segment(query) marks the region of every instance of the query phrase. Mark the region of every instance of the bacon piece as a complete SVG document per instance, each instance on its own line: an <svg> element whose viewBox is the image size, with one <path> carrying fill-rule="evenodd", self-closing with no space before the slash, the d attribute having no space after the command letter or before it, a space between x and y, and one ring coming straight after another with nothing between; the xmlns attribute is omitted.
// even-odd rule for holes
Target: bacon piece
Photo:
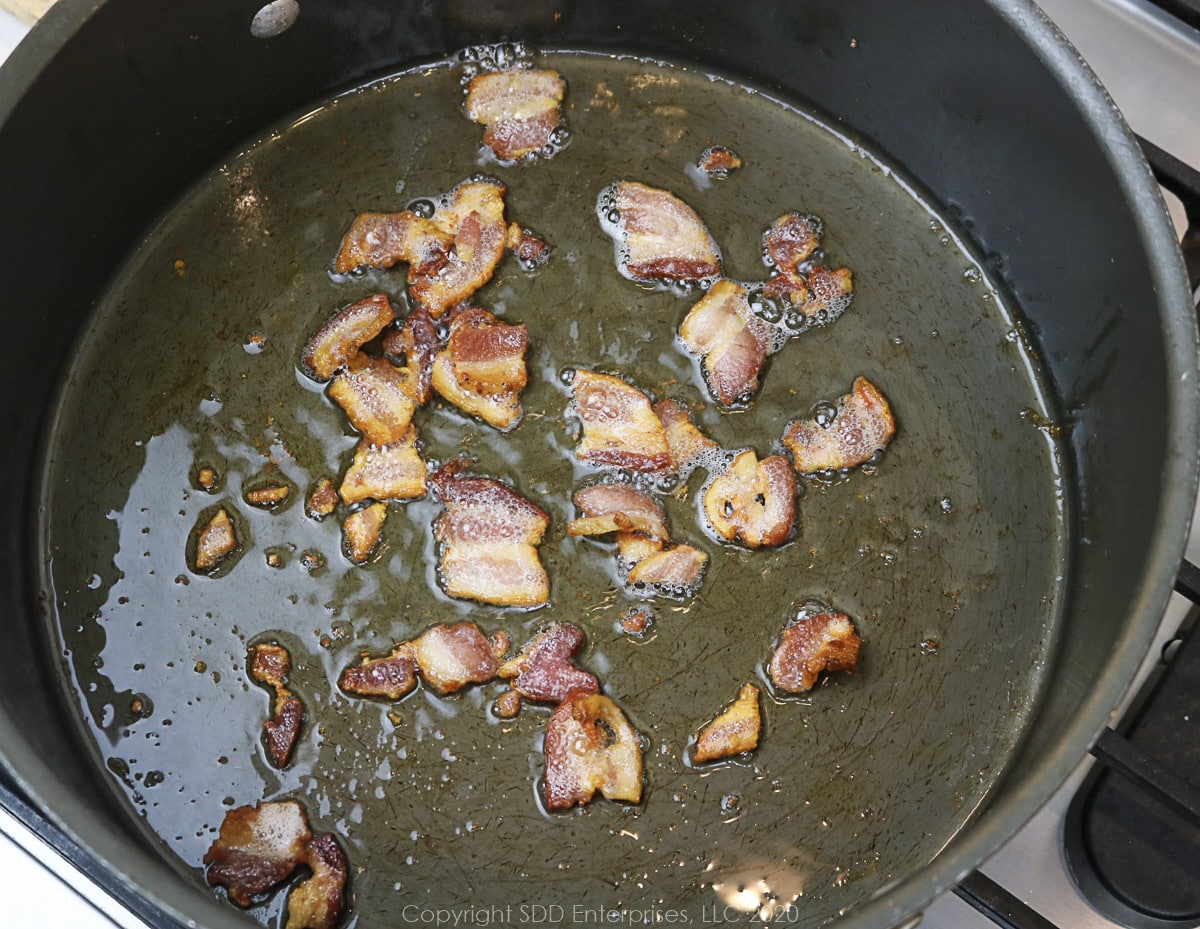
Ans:
<svg viewBox="0 0 1200 929"><path fill-rule="evenodd" d="M606 188L599 196L597 207L601 225L616 242L619 269L623 276L635 281L700 282L718 277L722 271L720 251L706 227L694 209L670 192L631 181L619 181Z"/></svg>
<svg viewBox="0 0 1200 929"><path fill-rule="evenodd" d="M209 885L225 887L232 902L244 908L252 905L254 896L266 893L285 880L307 857L306 849L312 835L304 810L297 801L277 801L239 807L226 813L217 837L203 857Z"/></svg>
<svg viewBox="0 0 1200 929"><path fill-rule="evenodd" d="M634 533L665 544L670 537L663 508L657 501L631 484L611 481L588 485L578 490L574 496L575 503L584 514L584 519L572 521L567 527L570 535L591 535L615 532Z"/></svg>
<svg viewBox="0 0 1200 929"><path fill-rule="evenodd" d="M735 282L722 278L692 308L681 324L679 332L681 340L690 352L702 358L702 371L709 390L718 403L725 407L744 406L758 389L760 373L771 347L772 328L754 315L745 287Z"/></svg>
<svg viewBox="0 0 1200 929"><path fill-rule="evenodd" d="M707 148L702 152L698 162L699 169L709 176L718 179L724 179L743 166L742 159L733 150L721 145L714 145Z"/></svg>
<svg viewBox="0 0 1200 929"><path fill-rule="evenodd" d="M699 732L693 753L693 761L703 763L753 751L757 748L761 732L761 716L759 706L759 687L747 682L741 689L735 701Z"/></svg>
<svg viewBox="0 0 1200 929"><path fill-rule="evenodd" d="M514 254L522 268L527 271L535 271L548 261L551 251L550 244L535 232L516 223L511 223L508 232L507 247Z"/></svg>
<svg viewBox="0 0 1200 929"><path fill-rule="evenodd" d="M441 350L443 343L435 322L427 309L419 305L413 309L400 327L389 330L383 338L383 350L390 360L407 368L412 374L411 388L414 401L419 406L428 403L432 395L432 368L435 355Z"/></svg>
<svg viewBox="0 0 1200 929"><path fill-rule="evenodd" d="M552 623L539 631L523 648L520 654L500 665L497 675L512 682L512 688L524 698L542 702L558 703L574 692L599 693L599 684L595 676L573 664L572 659L587 641L584 632L577 627L566 623Z"/></svg>
<svg viewBox="0 0 1200 929"><path fill-rule="evenodd" d="M237 549L238 541L235 526L227 510L221 506L209 519L206 523L195 531L194 570L198 573L212 573L221 565L223 561Z"/></svg>
<svg viewBox="0 0 1200 929"><path fill-rule="evenodd" d="M267 509L271 509L284 503L290 495L291 489L288 485L274 482L269 482L245 490L243 495L247 503L253 506Z"/></svg>
<svg viewBox="0 0 1200 929"><path fill-rule="evenodd" d="M577 458L597 464L608 465L644 473L657 473L667 471L672 463L663 424L655 414L648 396L619 378L585 369L578 369L572 380L573 410L582 423L582 436L575 453Z"/></svg>
<svg viewBox="0 0 1200 929"><path fill-rule="evenodd" d="M695 425L687 408L677 401L666 399L654 403L652 409L663 425L668 446L672 471L684 478L694 467L698 466L705 453L719 450L720 446L705 434Z"/></svg>
<svg viewBox="0 0 1200 929"><path fill-rule="evenodd" d="M308 497L306 508L310 516L316 519L320 519L333 513L336 509L338 502L338 494L332 480L327 477L322 477L316 482Z"/></svg>
<svg viewBox="0 0 1200 929"><path fill-rule="evenodd" d="M360 354L358 358L360 365L343 371L334 378L328 390L330 396L346 413L354 427L372 444L387 445L401 440L412 419L416 406L412 374L405 369L397 368L383 357L369 358Z"/></svg>
<svg viewBox="0 0 1200 929"><path fill-rule="evenodd" d="M257 643L250 648L248 665L250 677L274 693L272 718L264 723L264 740L269 758L275 767L284 767L289 761L303 723L304 709L302 701L287 688L287 678L291 668L291 656L286 648L276 643Z"/></svg>
<svg viewBox="0 0 1200 929"><path fill-rule="evenodd" d="M812 689L823 671L855 671L863 641L856 631L852 619L846 614L826 609L805 608L783 630L781 640L769 661L768 673L776 688L789 693L803 693Z"/></svg>
<svg viewBox="0 0 1200 929"><path fill-rule="evenodd" d="M521 419L519 396L528 382L524 356L529 343L525 325L511 325L498 321L494 315L482 309L472 308L455 313L451 319L449 336L445 349L438 354L433 363L432 382L434 389L447 400L470 415L475 415L504 432L514 428Z"/></svg>
<svg viewBox="0 0 1200 929"><path fill-rule="evenodd" d="M851 303L853 296L853 279L851 270L845 267L833 270L820 265L812 268L807 275L797 272L779 272L768 279L764 286L764 294L798 310L808 325L823 325L834 322Z"/></svg>
<svg viewBox="0 0 1200 929"><path fill-rule="evenodd" d="M708 554L687 544L677 544L649 554L632 565L628 571L628 582L638 589L649 588L656 592L679 599L685 599L693 595L703 579L709 559Z"/></svg>
<svg viewBox="0 0 1200 929"><path fill-rule="evenodd" d="M703 506L709 525L716 534L727 541L740 543L751 548L776 547L788 540L794 527L796 486L794 472L786 456L775 455L759 460L753 450L748 449L738 453L725 471L713 478L703 492Z"/></svg>
<svg viewBox="0 0 1200 929"><path fill-rule="evenodd" d="M854 382L850 393L840 398L832 416L821 416L808 420L790 422L786 428L782 440L792 454L795 470L802 475L821 471L849 469L863 464L887 446L895 435L896 425L888 400L878 388L861 375Z"/></svg>
<svg viewBox="0 0 1200 929"><path fill-rule="evenodd" d="M554 70L510 69L476 74L468 84L465 108L469 119L486 127L484 143L499 160L512 161L541 151L549 144L561 122L560 105L565 92L565 83Z"/></svg>
<svg viewBox="0 0 1200 929"><path fill-rule="evenodd" d="M365 344L380 334L394 319L394 311L386 294L378 293L342 308L331 316L308 342L302 357L303 369L308 376L320 382L327 381L351 362Z"/></svg>
<svg viewBox="0 0 1200 929"><path fill-rule="evenodd" d="M361 565L367 562L378 546L387 514L387 504L383 502L376 502L362 509L349 513L343 521L344 550L347 556L353 563Z"/></svg>
<svg viewBox="0 0 1200 929"><path fill-rule="evenodd" d="M345 504L352 505L369 499L379 501L405 501L420 498L426 494L427 468L417 449L417 430L410 424L397 441L386 445L373 445L365 439L360 440L353 460L342 481L340 496Z"/></svg>
<svg viewBox="0 0 1200 929"><path fill-rule="evenodd" d="M471 683L483 683L496 677L500 658L507 649L507 637L496 637L489 640L474 623L464 622L451 626L442 623L429 628L411 643L413 656L423 679L438 693L443 695L457 691Z"/></svg>
<svg viewBox="0 0 1200 929"><path fill-rule="evenodd" d="M788 213L777 218L763 236L764 255L769 264L782 273L788 274L797 273L801 264L811 258L819 246L823 231L823 221L813 214Z"/></svg>
<svg viewBox="0 0 1200 929"><path fill-rule="evenodd" d="M393 701L398 700L413 690L417 684L415 659L412 643L406 642L397 646L386 656L375 658L362 657L359 663L343 669L338 682L342 691L365 697L381 697Z"/></svg>
<svg viewBox="0 0 1200 929"><path fill-rule="evenodd" d="M564 810L590 801L597 791L610 800L640 803L642 794L642 758L639 736L615 702L606 696L597 693L577 692L567 696L552 713L547 725L544 742L545 762L544 790L546 808L551 811Z"/></svg>
<svg viewBox="0 0 1200 929"><path fill-rule="evenodd" d="M465 181L439 201L431 218L413 212L360 214L344 237L334 266L340 274L365 266L386 268L401 262L409 262L408 278L409 296L436 318L471 295L490 280L506 248L508 229L504 216L505 186L494 180L480 179Z"/></svg>
<svg viewBox="0 0 1200 929"><path fill-rule="evenodd" d="M334 835L325 834L315 837L306 845L304 862L312 872L289 893L287 901L288 914L285 929L334 929L343 908L348 869L344 854Z"/></svg>
<svg viewBox="0 0 1200 929"><path fill-rule="evenodd" d="M537 547L549 523L546 513L505 484L494 479L460 475L460 464L453 462L436 471L430 479L446 507L434 523L434 533L439 545L439 572L445 591L449 596L498 605L532 608L549 602L549 580L538 558Z"/></svg>

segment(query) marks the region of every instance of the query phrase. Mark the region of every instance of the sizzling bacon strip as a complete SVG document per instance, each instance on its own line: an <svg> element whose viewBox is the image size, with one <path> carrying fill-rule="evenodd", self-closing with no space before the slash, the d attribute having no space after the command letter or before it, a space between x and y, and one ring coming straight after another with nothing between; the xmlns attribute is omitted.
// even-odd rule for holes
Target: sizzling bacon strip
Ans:
<svg viewBox="0 0 1200 929"><path fill-rule="evenodd" d="M353 426L372 444L387 445L400 441L411 422L416 406L412 375L407 369L398 368L382 357L368 358L360 353L357 364L339 373L332 381L328 389L329 396L344 410Z"/></svg>
<svg viewBox="0 0 1200 929"><path fill-rule="evenodd" d="M468 85L465 109L470 120L485 126L484 143L499 160L512 161L540 152L550 143L561 122L560 107L565 91L565 84L557 72L551 70L511 69L485 72L473 76Z"/></svg>
<svg viewBox="0 0 1200 929"><path fill-rule="evenodd" d="M364 266L386 268L401 262L409 263L408 278L409 296L436 318L467 298L491 279L508 243L508 227L504 217L505 185L490 179L465 180L441 200L430 218L411 211L360 214L344 236L334 267L342 274Z"/></svg>
<svg viewBox="0 0 1200 929"><path fill-rule="evenodd" d="M616 377L585 369L575 371L572 383L573 399L572 409L582 423L582 436L575 453L578 459L601 465L607 465L644 473L666 472L671 466L670 450L662 423L653 411L649 397L641 391Z"/></svg>
<svg viewBox="0 0 1200 929"><path fill-rule="evenodd" d="M351 363L365 344L380 334L394 319L394 311L386 294L378 293L342 308L326 321L308 343L302 356L302 363L305 373L315 380L325 382Z"/></svg>
<svg viewBox="0 0 1200 929"><path fill-rule="evenodd" d="M792 454L795 470L801 474L809 474L821 471L849 469L863 464L888 445L895 434L896 426L889 402L882 392L864 377L858 377L854 382L850 393L840 398L834 415L829 419L813 419L788 423L782 441Z"/></svg>
<svg viewBox="0 0 1200 929"><path fill-rule="evenodd" d="M206 574L214 571L238 548L238 541L234 524L227 510L221 506L205 524L194 531L195 545L193 560L194 570L198 573Z"/></svg>
<svg viewBox="0 0 1200 929"><path fill-rule="evenodd" d="M374 445L364 439L359 442L354 458L343 479L339 492L342 501L349 506L368 500L385 501L405 501L420 498L426 494L427 468L417 449L417 433L414 426L409 425L395 442L385 445Z"/></svg>
<svg viewBox="0 0 1200 929"><path fill-rule="evenodd" d="M569 695L557 707L548 721L544 741L545 763L544 787L546 808L554 812L590 802L597 791L610 800L640 803L642 794L642 758L639 737L617 704L608 697L597 693L577 692Z"/></svg>
<svg viewBox="0 0 1200 929"><path fill-rule="evenodd" d="M463 622L452 626L441 623L429 628L412 642L412 654L423 679L438 693L443 695L457 691L471 683L484 683L496 677L500 659L507 650L509 643L506 635L500 632L489 640L474 623Z"/></svg>
<svg viewBox="0 0 1200 929"><path fill-rule="evenodd" d="M381 501L349 513L343 521L343 535L344 549L347 556L353 563L361 565L367 562L378 547L387 515L387 504Z"/></svg>
<svg viewBox="0 0 1200 929"><path fill-rule="evenodd" d="M668 446L672 472L683 478L698 465L706 453L719 450L720 445L704 434L693 422L689 410L677 401L666 399L655 403L652 409L663 425Z"/></svg>
<svg viewBox="0 0 1200 929"><path fill-rule="evenodd" d="M376 658L362 657L359 663L345 668L339 678L339 687L345 692L366 697L379 697L394 701L400 699L416 687L416 662L411 642L404 642L394 648L390 654Z"/></svg>
<svg viewBox="0 0 1200 929"><path fill-rule="evenodd" d="M631 181L619 181L606 188L598 198L598 211L602 225L616 242L619 269L623 275L635 281L698 282L716 278L723 272L720 251L708 230L694 209L670 192Z"/></svg>
<svg viewBox="0 0 1200 929"><path fill-rule="evenodd" d="M742 285L724 278L714 284L706 294L694 305L682 323L679 331L680 339L690 352L701 357L705 382L715 400L724 407L744 407L759 387L759 376L771 347L772 328L754 315L746 290Z"/></svg>
<svg viewBox="0 0 1200 929"><path fill-rule="evenodd" d="M805 609L785 627L780 641L769 662L768 672L772 682L779 690L790 693L803 693L812 689L822 672L837 671L851 672L856 669L863 640L857 633L850 617L843 613L825 609Z"/></svg>
<svg viewBox="0 0 1200 929"><path fill-rule="evenodd" d="M514 428L521 419L520 394L528 383L524 356L529 342L525 325L511 325L498 321L494 315L482 309L472 308L454 312L451 318L450 332L445 348L435 358L432 369L432 385L439 394L460 409L504 431Z"/></svg>
<svg viewBox="0 0 1200 929"><path fill-rule="evenodd" d="M759 460L753 450L748 449L738 453L727 468L711 480L703 492L703 508L709 524L716 534L727 541L740 543L750 548L776 547L788 540L794 529L796 485L794 472L786 456L775 455Z"/></svg>
<svg viewBox="0 0 1200 929"><path fill-rule="evenodd" d="M559 703L573 692L599 693L599 684L595 676L573 664L572 659L584 645L587 636L578 627L564 623L552 623L537 632L517 656L500 665L498 673L501 678L511 679L512 688L524 698L540 702Z"/></svg>
<svg viewBox="0 0 1200 929"><path fill-rule="evenodd" d="M730 757L752 751L757 748L761 732L761 716L759 706L759 687L747 682L741 689L735 701L699 732L693 753L693 761L702 763Z"/></svg>
<svg viewBox="0 0 1200 929"><path fill-rule="evenodd" d="M549 580L537 554L537 547L550 521L546 513L502 482L489 478L463 476L460 462L452 462L432 474L431 481L446 508L434 523L434 535L439 544L439 572L445 591L449 596L502 606L533 607L544 605L549 601Z"/></svg>
<svg viewBox="0 0 1200 929"><path fill-rule="evenodd" d="M248 665L250 678L274 693L272 718L264 723L264 740L270 760L277 767L284 767L289 761L300 731L304 714L303 702L287 688L287 678L291 669L291 656L286 648L276 643L257 643L250 648Z"/></svg>
<svg viewBox="0 0 1200 929"><path fill-rule="evenodd" d="M648 589L678 599L683 599L693 595L703 578L708 562L708 554L689 545L680 543L652 553L632 565L628 572L628 581L637 590Z"/></svg>
<svg viewBox="0 0 1200 929"><path fill-rule="evenodd" d="M334 929L344 906L345 888L348 875L348 865L344 854L334 835L324 834L315 837L307 844L304 862L312 872L289 893L287 903L288 916L284 929Z"/></svg>
<svg viewBox="0 0 1200 929"><path fill-rule="evenodd" d="M385 354L394 362L407 368L413 376L409 384L414 402L419 406L427 403L432 395L432 367L435 356L442 347L442 341L435 322L427 309L418 305L413 309L400 327L391 329L384 335L383 346Z"/></svg>

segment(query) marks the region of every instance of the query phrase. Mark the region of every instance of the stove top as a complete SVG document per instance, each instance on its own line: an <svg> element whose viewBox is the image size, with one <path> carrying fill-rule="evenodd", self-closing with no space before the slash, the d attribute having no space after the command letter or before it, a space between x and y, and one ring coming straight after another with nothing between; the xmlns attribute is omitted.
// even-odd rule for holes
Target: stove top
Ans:
<svg viewBox="0 0 1200 929"><path fill-rule="evenodd" d="M1200 166L1200 0L1041 0L1041 5L1101 79L1135 133L1188 165ZM1034 929L1109 929L1124 924L1147 929L1200 927L1200 917L1186 893L1176 900L1158 900L1164 918L1135 920L1102 914L1086 899L1069 875L1067 857L1095 857L1064 850L1064 835L1082 821L1085 829L1116 828L1091 825L1088 809L1073 804L1075 796L1088 793L1101 768L1089 758L1021 832L957 891L935 901L920 918L923 929L993 929L997 925ZM147 913L148 923L102 889L33 828L5 808L21 801L0 794L0 890L7 929L41 929L44 925L91 929L165 929L161 919ZM1164 658L1188 648L1200 652L1200 626L1192 600L1176 594L1168 606L1157 639L1121 712L1131 714L1144 688L1164 671ZM1134 866L1180 868L1193 880L1200 871L1200 853L1195 844L1157 863L1135 860L1100 863L1140 885ZM990 890L992 881L1033 911L994 919L977 910ZM0 63L28 30L0 2ZM1170 684L1187 694L1196 711L1176 710L1188 725L1200 724L1200 661L1194 677ZM1168 206L1182 237L1188 224L1181 201L1167 193ZM1200 564L1200 532L1197 528L1188 547L1187 561ZM1101 785L1098 803L1103 805L1112 786ZM1197 632L1181 645L1182 630L1195 626ZM1143 807L1142 817L1156 814L1155 802ZM1171 919L1171 907L1194 918ZM1186 783L1181 787L1194 801L1195 789ZM1200 746L1191 729L1185 740Z"/></svg>

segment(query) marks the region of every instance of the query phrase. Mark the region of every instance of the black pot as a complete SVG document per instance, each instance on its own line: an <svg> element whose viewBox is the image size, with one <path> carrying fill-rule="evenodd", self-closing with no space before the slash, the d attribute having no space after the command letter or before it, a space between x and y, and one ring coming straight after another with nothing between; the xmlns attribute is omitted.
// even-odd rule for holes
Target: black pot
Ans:
<svg viewBox="0 0 1200 929"><path fill-rule="evenodd" d="M247 919L167 860L132 826L80 740L59 681L65 670L48 629L55 593L43 588L38 571L43 523L45 429L68 364L115 268L182 191L269 124L330 93L467 46L521 40L536 47L611 50L692 63L813 106L849 136L888 156L953 217L1019 307L1068 427L1065 466L1073 496L1068 597L1034 720L985 806L931 863L895 868L896 879L837 920L846 927L888 927L914 913L986 859L1024 824L1081 761L1141 662L1171 590L1192 512L1197 473L1197 336L1190 295L1173 229L1137 144L1097 82L1038 10L1022 0L897 5L884 2L708 3L498 4L483 12L466 3L305 2L297 23L277 38L255 38L249 27L257 2L164 5L146 0L61 0L0 71L0 314L5 326L7 453L0 458L0 486L10 489L2 588L7 646L0 683L0 755L19 786L122 885L179 920L209 927L244 926Z"/></svg>

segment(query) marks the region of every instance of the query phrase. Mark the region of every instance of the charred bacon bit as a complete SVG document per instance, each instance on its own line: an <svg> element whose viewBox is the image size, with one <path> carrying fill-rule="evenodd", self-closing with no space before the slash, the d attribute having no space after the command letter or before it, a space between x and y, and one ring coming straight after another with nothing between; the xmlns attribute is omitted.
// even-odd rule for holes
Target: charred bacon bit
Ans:
<svg viewBox="0 0 1200 929"><path fill-rule="evenodd" d="M865 463L889 444L896 431L895 421L888 401L881 391L864 377L857 377L850 393L840 398L832 415L820 415L809 420L790 422L785 430L782 441L792 454L795 470L803 475L822 471L850 469Z"/></svg>
<svg viewBox="0 0 1200 929"><path fill-rule="evenodd" d="M399 369L382 357L370 358L360 355L362 366L345 370L334 378L329 388L329 395L346 413L353 426L372 444L386 445L401 441L416 409L412 374L407 369Z"/></svg>
<svg viewBox="0 0 1200 929"><path fill-rule="evenodd" d="M671 457L663 424L655 414L648 396L619 378L585 369L575 371L572 383L574 412L582 422L582 436L575 453L579 459L601 465L613 466L643 473L659 473L670 469Z"/></svg>
<svg viewBox="0 0 1200 929"><path fill-rule="evenodd" d="M619 269L623 276L638 282L661 281L683 283L703 282L720 276L722 268L720 251L706 227L694 209L670 192L631 181L621 181L608 186L599 196L597 207L601 225L616 242Z"/></svg>
<svg viewBox="0 0 1200 929"><path fill-rule="evenodd" d="M747 449L737 454L726 470L712 479L703 493L703 506L709 524L716 534L727 541L740 543L751 548L776 547L788 540L794 527L796 486L794 472L787 458L781 455L770 456L760 461L753 450Z"/></svg>
<svg viewBox="0 0 1200 929"><path fill-rule="evenodd" d="M320 519L332 514L336 509L339 499L337 490L332 480L327 477L322 477L317 481L309 495L307 502L307 510L310 516L316 519Z"/></svg>
<svg viewBox="0 0 1200 929"><path fill-rule="evenodd" d="M383 338L383 351L395 364L405 366L412 374L410 385L414 402L418 405L427 404L432 395L432 367L435 356L442 348L442 339L438 332L437 325L426 308L418 305L413 309L400 327L389 330Z"/></svg>
<svg viewBox="0 0 1200 929"><path fill-rule="evenodd" d="M394 319L394 311L386 294L378 293L344 307L326 321L308 343L302 357L304 372L319 382L327 381L351 362L365 344L379 335Z"/></svg>
<svg viewBox="0 0 1200 929"><path fill-rule="evenodd" d="M348 514L343 522L344 548L346 555L353 563L361 565L369 560L379 544L387 514L387 503L378 502Z"/></svg>
<svg viewBox="0 0 1200 929"><path fill-rule="evenodd" d="M271 482L247 489L244 493L245 501L253 506L270 509L280 505L286 501L290 495L292 488L285 484Z"/></svg>
<svg viewBox="0 0 1200 929"><path fill-rule="evenodd" d="M500 665L498 673L501 678L512 680L512 688L524 698L541 702L558 703L574 692L598 693L599 684L595 676L573 664L572 659L585 643L586 636L578 627L565 623L553 623L540 630L523 648L520 654Z"/></svg>
<svg viewBox="0 0 1200 929"><path fill-rule="evenodd" d="M543 266L549 260L551 248L548 242L536 233L516 223L511 223L508 230L507 248L514 254L522 268L526 271L533 271Z"/></svg>
<svg viewBox="0 0 1200 929"><path fill-rule="evenodd" d="M254 896L266 893L285 880L307 857L306 848L312 837L306 815L300 804L294 801L279 801L239 807L228 812L223 819L218 836L204 855L203 862L207 869L207 880L210 885L225 887L232 902L244 908L252 905Z"/></svg>
<svg viewBox="0 0 1200 929"><path fill-rule="evenodd" d="M702 582L708 563L708 554L687 544L677 544L649 554L635 563L628 570L628 582L638 589L645 587L676 599L691 597Z"/></svg>
<svg viewBox="0 0 1200 929"><path fill-rule="evenodd" d="M514 428L521 419L520 394L527 384L525 360L528 339L526 326L502 323L492 314L482 309L473 308L454 313L446 346L435 358L432 371L432 386L441 396L460 409L504 431Z"/></svg>
<svg viewBox="0 0 1200 929"><path fill-rule="evenodd" d="M400 699L416 687L416 664L412 643L406 642L399 645L388 655L374 659L363 656L359 664L344 668L339 678L339 687L345 692L365 697L379 697L394 701Z"/></svg>
<svg viewBox="0 0 1200 929"><path fill-rule="evenodd" d="M782 273L789 274L797 273L801 264L811 258L819 246L823 231L823 223L819 217L809 214L789 213L778 218L764 234L763 239L764 254L769 264Z"/></svg>
<svg viewBox="0 0 1200 929"><path fill-rule="evenodd" d="M597 791L610 800L639 803L642 795L642 756L639 736L615 702L603 694L581 692L568 695L553 712L548 722L544 740L545 768L544 786L546 807L553 812L589 802Z"/></svg>
<svg viewBox="0 0 1200 929"><path fill-rule="evenodd" d="M251 678L274 693L272 718L264 723L264 739L270 761L277 767L283 768L289 761L303 723L304 707L300 699L287 689L287 677L291 669L291 656L286 648L276 643L259 643L251 647L248 664Z"/></svg>
<svg viewBox="0 0 1200 929"><path fill-rule="evenodd" d="M754 315L745 288L733 281L721 279L691 309L680 326L680 338L689 351L702 358L702 368L706 384L716 401L724 407L744 406L758 389L760 373L771 347L772 328Z"/></svg>
<svg viewBox="0 0 1200 929"><path fill-rule="evenodd" d="M780 642L769 662L768 672L772 682L779 690L790 693L803 693L812 689L822 672L839 671L853 672L856 668L863 640L859 636L850 617L843 613L825 609L809 609L805 608L784 630Z"/></svg>
<svg viewBox="0 0 1200 929"><path fill-rule="evenodd" d="M228 556L238 548L238 541L234 524L227 510L222 506L210 518L207 523L197 529L195 537L194 570L198 573L210 573L216 570Z"/></svg>
<svg viewBox="0 0 1200 929"><path fill-rule="evenodd" d="M445 695L461 689L471 683L484 683L496 677L500 658L507 647L507 639L488 639L474 623L463 622L452 626L440 624L427 629L412 644L413 655L422 677L437 693Z"/></svg>
<svg viewBox="0 0 1200 929"><path fill-rule="evenodd" d="M420 498L426 494L427 468L417 449L417 431L411 424L396 442L386 445L374 445L364 439L360 441L353 460L342 481L340 495L344 504L351 505L370 499L377 501L406 501Z"/></svg>
<svg viewBox="0 0 1200 929"><path fill-rule="evenodd" d="M693 422L689 411L682 403L667 399L655 403L652 408L663 425L671 459L671 469L681 477L686 477L700 462L705 453L719 450L720 446L702 432Z"/></svg>
<svg viewBox="0 0 1200 929"><path fill-rule="evenodd" d="M721 145L713 145L706 149L701 155L698 162L699 169L709 176L718 179L724 179L743 166L742 159L733 150Z"/></svg>
<svg viewBox="0 0 1200 929"><path fill-rule="evenodd" d="M741 689L735 701L699 732L693 754L693 761L703 763L753 751L757 748L761 732L761 718L759 706L759 687L747 682Z"/></svg>
<svg viewBox="0 0 1200 929"><path fill-rule="evenodd" d="M435 537L439 544L439 573L447 595L497 605L531 608L549 603L549 579L538 557L537 548L550 521L546 513L499 480L461 475L459 463L453 462L436 471L430 479L446 508L434 523Z"/></svg>
<svg viewBox="0 0 1200 929"><path fill-rule="evenodd" d="M554 70L512 69L485 72L473 76L468 85L465 109L470 120L485 126L484 143L499 160L512 161L540 152L550 144L561 120L560 107L566 84Z"/></svg>
<svg viewBox="0 0 1200 929"><path fill-rule="evenodd" d="M343 851L333 835L325 834L313 838L306 847L304 862L312 872L288 894L287 905L288 914L285 929L333 929L343 909L348 869Z"/></svg>

